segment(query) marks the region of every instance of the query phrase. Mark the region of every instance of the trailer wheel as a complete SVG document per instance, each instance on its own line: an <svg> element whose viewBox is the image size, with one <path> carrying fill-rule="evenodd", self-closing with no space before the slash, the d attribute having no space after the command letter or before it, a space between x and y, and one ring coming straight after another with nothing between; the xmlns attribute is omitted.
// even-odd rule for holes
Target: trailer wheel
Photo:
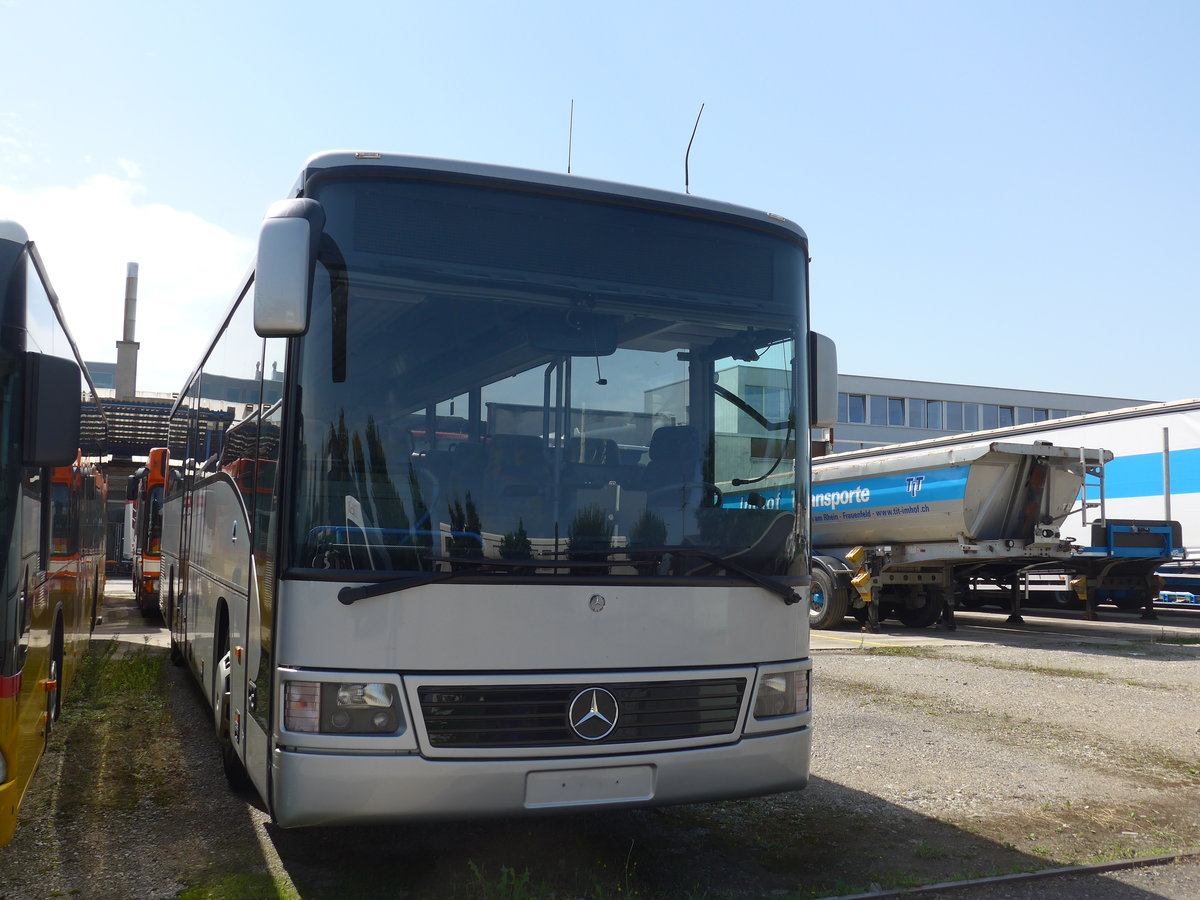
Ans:
<svg viewBox="0 0 1200 900"><path fill-rule="evenodd" d="M1046 605L1053 609L1062 610L1078 610L1084 608L1084 603L1078 596L1074 590L1058 590L1049 593L1049 601Z"/></svg>
<svg viewBox="0 0 1200 900"><path fill-rule="evenodd" d="M896 616L904 626L912 628L925 628L935 623L941 614L943 606L943 601L933 590L925 590L924 595L924 604L919 607L910 607L906 605L899 605L896 610Z"/></svg>
<svg viewBox="0 0 1200 900"><path fill-rule="evenodd" d="M813 582L809 605L809 623L811 628L822 629L830 629L839 627L843 624L847 610L848 602L844 591L837 590L830 575L821 567L813 567Z"/></svg>

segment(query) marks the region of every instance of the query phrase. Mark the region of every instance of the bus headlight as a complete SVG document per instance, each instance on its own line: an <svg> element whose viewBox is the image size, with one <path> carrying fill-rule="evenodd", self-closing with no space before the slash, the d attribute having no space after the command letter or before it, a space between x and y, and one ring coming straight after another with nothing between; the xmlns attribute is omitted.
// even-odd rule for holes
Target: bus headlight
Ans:
<svg viewBox="0 0 1200 900"><path fill-rule="evenodd" d="M809 708L809 669L772 672L761 676L753 713L755 718L759 719L794 715L807 712Z"/></svg>
<svg viewBox="0 0 1200 900"><path fill-rule="evenodd" d="M284 727L291 731L326 734L391 735L400 730L403 721L395 686L383 683L290 681L285 681L285 704Z"/></svg>

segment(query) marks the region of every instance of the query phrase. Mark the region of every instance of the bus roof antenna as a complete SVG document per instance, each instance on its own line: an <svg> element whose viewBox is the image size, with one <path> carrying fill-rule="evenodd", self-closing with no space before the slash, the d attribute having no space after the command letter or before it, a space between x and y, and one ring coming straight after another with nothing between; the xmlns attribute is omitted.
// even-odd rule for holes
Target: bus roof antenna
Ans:
<svg viewBox="0 0 1200 900"><path fill-rule="evenodd" d="M691 148L697 131L700 118L704 108L704 103L702 103L694 124L693 131L690 138L685 155L685 193L690 194L690 182L689 161Z"/></svg>
<svg viewBox="0 0 1200 900"><path fill-rule="evenodd" d="M570 104L569 130L568 147L567 174L571 174L571 169L573 142L573 115L574 101L572 97Z"/></svg>

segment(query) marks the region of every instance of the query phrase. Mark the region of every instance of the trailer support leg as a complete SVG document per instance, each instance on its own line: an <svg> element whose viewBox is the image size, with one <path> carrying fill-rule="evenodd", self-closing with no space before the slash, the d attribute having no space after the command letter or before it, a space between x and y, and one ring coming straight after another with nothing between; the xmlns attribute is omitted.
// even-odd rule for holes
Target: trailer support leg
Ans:
<svg viewBox="0 0 1200 900"><path fill-rule="evenodd" d="M1096 611L1096 594L1095 581L1097 580L1089 577L1085 595L1085 601L1084 620L1089 621L1098 621L1099 617Z"/></svg>
<svg viewBox="0 0 1200 900"><path fill-rule="evenodd" d="M1142 620L1157 620L1157 615L1154 606L1154 602L1159 592L1155 590L1157 577L1154 573L1146 577L1146 585L1144 589L1144 604L1139 618Z"/></svg>
<svg viewBox="0 0 1200 900"><path fill-rule="evenodd" d="M879 603L873 598L866 604L868 616L866 621L862 627L862 632L867 633L874 634L879 632Z"/></svg>
<svg viewBox="0 0 1200 900"><path fill-rule="evenodd" d="M1025 624L1020 612L1021 608L1021 597L1020 582L1019 578L1014 578L1010 584L1009 596L1010 604L1010 613L1006 621L1008 624L1021 625Z"/></svg>
<svg viewBox="0 0 1200 900"><path fill-rule="evenodd" d="M956 625L954 616L956 595L956 586L952 579L947 578L946 583L943 588L943 602L940 625L944 629L950 631L956 630Z"/></svg>

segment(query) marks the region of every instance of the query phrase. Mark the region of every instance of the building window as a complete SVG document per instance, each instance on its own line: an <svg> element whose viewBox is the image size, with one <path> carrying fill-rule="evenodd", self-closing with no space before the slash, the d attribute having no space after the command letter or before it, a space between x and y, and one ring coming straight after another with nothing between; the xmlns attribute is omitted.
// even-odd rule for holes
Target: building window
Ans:
<svg viewBox="0 0 1200 900"><path fill-rule="evenodd" d="M988 430L1001 427L1008 427L1014 424L1015 419L1013 407L985 404L983 408L983 429Z"/></svg>
<svg viewBox="0 0 1200 900"><path fill-rule="evenodd" d="M843 423L850 424L866 424L866 395L839 393L839 405L838 420Z"/></svg>
<svg viewBox="0 0 1200 900"><path fill-rule="evenodd" d="M964 408L963 403L956 401L947 401L945 405L945 426L946 430L955 431L962 431L964 426L963 412Z"/></svg>
<svg viewBox="0 0 1200 900"><path fill-rule="evenodd" d="M908 399L909 426L915 428L924 428L926 424L926 401L919 399Z"/></svg>
<svg viewBox="0 0 1200 900"><path fill-rule="evenodd" d="M943 406L941 401L925 401L925 423L927 428L935 430L943 430Z"/></svg>
<svg viewBox="0 0 1200 900"><path fill-rule="evenodd" d="M783 388L754 385L746 385L745 390L747 402L769 420L776 421L784 421L787 417L787 408L788 392Z"/></svg>
<svg viewBox="0 0 1200 900"><path fill-rule="evenodd" d="M979 407L975 404L971 403L963 405L963 428L967 431L973 432L979 430Z"/></svg>
<svg viewBox="0 0 1200 900"><path fill-rule="evenodd" d="M1046 421L1049 417L1049 410L1045 409L1035 408L1033 410L1033 422L1041 422Z"/></svg>
<svg viewBox="0 0 1200 900"><path fill-rule="evenodd" d="M887 413L887 398L879 396L871 396L869 399L870 416L869 420L871 425L878 425L882 426L888 424Z"/></svg>
<svg viewBox="0 0 1200 900"><path fill-rule="evenodd" d="M898 426L902 427L906 424L905 415L905 402L903 398L888 398L887 404L888 414L888 419L887 424L890 426Z"/></svg>

